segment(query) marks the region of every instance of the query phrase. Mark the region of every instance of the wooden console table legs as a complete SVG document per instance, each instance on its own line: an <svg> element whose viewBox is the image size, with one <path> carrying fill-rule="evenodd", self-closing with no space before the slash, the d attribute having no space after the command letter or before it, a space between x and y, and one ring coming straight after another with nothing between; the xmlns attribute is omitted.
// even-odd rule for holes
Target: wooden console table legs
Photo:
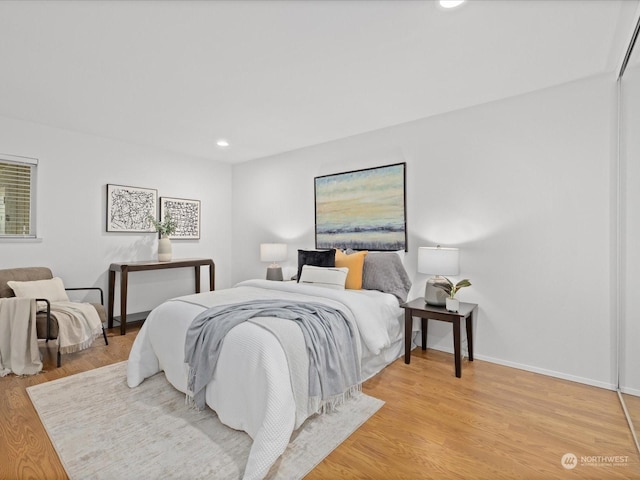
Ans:
<svg viewBox="0 0 640 480"><path fill-rule="evenodd" d="M201 289L201 282L200 278L201 270L201 266L209 266L209 273L210 291L215 290L215 267L214 262L210 259L177 259L167 262L146 261L142 262L116 263L111 264L109 271L108 328L113 328L114 318L114 301L116 272L120 272L120 331L121 335L126 334L128 277L129 272L164 269L188 267L193 267L195 274L195 293L200 293Z"/></svg>
<svg viewBox="0 0 640 480"><path fill-rule="evenodd" d="M108 291L108 328L113 328L113 324L114 318L113 316L114 308L115 282L116 272L113 270L109 270Z"/></svg>

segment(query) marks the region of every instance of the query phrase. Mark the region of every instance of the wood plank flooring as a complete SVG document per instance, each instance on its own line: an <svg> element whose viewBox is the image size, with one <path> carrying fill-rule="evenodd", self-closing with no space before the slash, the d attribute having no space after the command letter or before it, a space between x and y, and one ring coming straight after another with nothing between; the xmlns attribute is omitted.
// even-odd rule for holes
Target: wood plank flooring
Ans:
<svg viewBox="0 0 640 480"><path fill-rule="evenodd" d="M480 361L463 362L462 379L455 378L452 355L441 352L415 349L409 366L399 359L364 385L364 392L387 402L376 414L332 453L305 478L310 480L325 479L626 479L640 478L640 462L615 392L556 379ZM115 329L109 332L109 347L99 338L91 349L64 356L61 369L55 368L55 346L45 351L45 373L30 377L0 377L0 480L67 479L66 474L26 393L25 387L125 360L138 330L132 327L123 337ZM576 468L569 470L561 466L561 457L569 452L577 458ZM605 456L618 456L625 460L613 465ZM113 449L104 455L117 455L117 440ZM116 411L105 411L106 415L118 415Z"/></svg>

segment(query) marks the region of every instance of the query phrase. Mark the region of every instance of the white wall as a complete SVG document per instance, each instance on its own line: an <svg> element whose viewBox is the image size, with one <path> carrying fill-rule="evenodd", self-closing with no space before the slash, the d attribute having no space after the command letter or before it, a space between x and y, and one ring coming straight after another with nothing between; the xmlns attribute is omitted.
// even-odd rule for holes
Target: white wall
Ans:
<svg viewBox="0 0 640 480"><path fill-rule="evenodd" d="M415 273L417 246L438 244L461 247L461 277L469 277L474 285L460 293L461 300L480 303L476 340L476 357L610 388L615 382L615 331L611 311L612 154L614 150L615 82L609 77L597 77L570 84L231 167L227 165L0 117L1 152L38 158L38 242L0 242L0 268L46 264L70 286L107 286L107 269L111 262L154 258L157 239L153 234L105 233L105 184L110 183L157 188L160 195L202 200L202 228L200 241L173 241L174 257L214 257L218 289L247 278L264 277L266 266L259 261L259 243L284 240L289 246L289 260L283 263L286 275L296 272L296 249L314 247L313 176L407 161L407 205L409 248L405 263L415 283L411 296L421 295L426 277ZM131 274L129 312L149 309L167 298L193 291L192 272L182 269ZM429 346L450 351L452 342L449 326L432 321Z"/></svg>
<svg viewBox="0 0 640 480"><path fill-rule="evenodd" d="M101 286L107 295L108 269L111 262L156 259L157 234L107 233L105 228L106 208L106 187L108 183L158 189L158 195L201 200L201 240L172 241L174 258L200 257L213 258L216 264L216 287L221 288L230 285L231 167L221 163L182 156L149 148L0 117L0 149L2 153L39 158L37 194L37 231L40 241L0 241L0 268L28 266L48 266L64 280L66 286ZM195 283L192 269L169 270L131 273L129 277L128 313L151 309L168 298L193 292ZM202 268L202 289L208 289L208 268ZM119 295L116 295L116 314L119 313Z"/></svg>
<svg viewBox="0 0 640 480"><path fill-rule="evenodd" d="M622 193L622 253L621 257L622 271L622 307L621 311L620 376L621 391L636 395L640 395L640 335L640 296L636 293L637 282L640 277L640 139L638 133L640 129L640 65L626 70L622 83L621 150L621 166L623 174ZM640 416L640 411L634 413Z"/></svg>
<svg viewBox="0 0 640 480"><path fill-rule="evenodd" d="M259 262L259 243L269 241L285 241L289 246L289 260L282 263L286 274L295 272L297 248L314 248L314 199L313 180L314 176L407 161L407 207L409 250L405 262L414 284L411 296L421 296L427 276L414 273L418 247L438 244L461 247L461 277L469 277L474 285L460 293L460 299L480 304L475 349L478 358L609 388L615 385L615 327L612 318L611 286L613 277L611 257L612 157L615 150L615 80L610 77L597 77L541 91L234 166L233 173L233 281L264 276L266 265ZM451 351L452 340L449 325L431 321L429 346Z"/></svg>

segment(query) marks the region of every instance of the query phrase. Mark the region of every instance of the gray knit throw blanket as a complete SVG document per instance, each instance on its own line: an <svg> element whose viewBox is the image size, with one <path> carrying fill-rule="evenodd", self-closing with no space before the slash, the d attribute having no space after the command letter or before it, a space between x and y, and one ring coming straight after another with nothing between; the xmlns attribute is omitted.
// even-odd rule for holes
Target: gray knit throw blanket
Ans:
<svg viewBox="0 0 640 480"><path fill-rule="evenodd" d="M309 358L309 397L320 397L324 409L328 409L361 388L360 362L357 355L356 336L343 312L319 303L299 303L283 300L256 300L242 303L216 306L204 311L195 318L187 331L185 345L185 361L189 366L187 401L195 405L196 409L203 409L205 405L205 386L212 380L224 338L231 329L240 323L256 317L275 317L295 321L302 330Z"/></svg>

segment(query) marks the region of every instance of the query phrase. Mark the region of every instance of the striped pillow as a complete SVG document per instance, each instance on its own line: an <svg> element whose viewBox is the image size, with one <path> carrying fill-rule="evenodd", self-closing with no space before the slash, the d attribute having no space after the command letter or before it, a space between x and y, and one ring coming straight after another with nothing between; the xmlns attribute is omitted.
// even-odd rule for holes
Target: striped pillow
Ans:
<svg viewBox="0 0 640 480"><path fill-rule="evenodd" d="M303 284L335 289L344 290L347 276L349 269L345 267L320 267L308 265L304 265L302 268L302 272L300 278L299 283Z"/></svg>

